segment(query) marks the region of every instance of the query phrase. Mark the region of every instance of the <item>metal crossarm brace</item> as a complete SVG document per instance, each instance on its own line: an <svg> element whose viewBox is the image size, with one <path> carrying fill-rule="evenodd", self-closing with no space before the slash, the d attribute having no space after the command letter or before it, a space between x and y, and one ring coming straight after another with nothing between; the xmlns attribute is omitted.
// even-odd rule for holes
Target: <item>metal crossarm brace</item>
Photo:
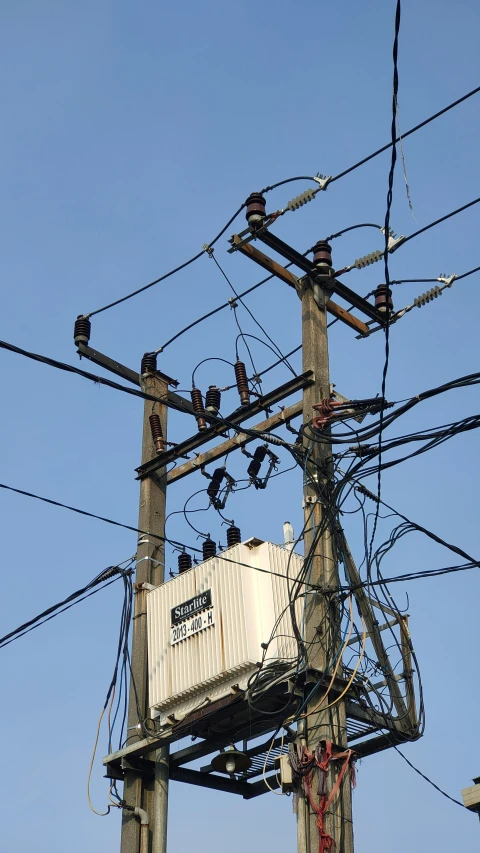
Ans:
<svg viewBox="0 0 480 853"><path fill-rule="evenodd" d="M195 450L223 432L230 425L239 426L245 421L282 400L286 397L299 391L315 381L311 370L293 378L283 385L267 393L248 405L237 409L224 419L218 417L218 423L205 430L194 435L136 469L139 479L149 476L158 469Z"/></svg>
<svg viewBox="0 0 480 853"><path fill-rule="evenodd" d="M258 238L272 249L300 268L314 279L318 272L317 268L306 258L294 249L266 229L258 233ZM334 292L370 318L382 324L384 323L384 317L376 309L372 304L355 292L334 278L331 283Z"/></svg>
<svg viewBox="0 0 480 853"><path fill-rule="evenodd" d="M302 285L303 279L298 279L295 275L265 254L250 244L242 244L237 235L233 235L232 240L233 244L246 256L290 286L298 290ZM327 303L326 307L328 312L362 335L366 336L370 334L370 329L363 321L351 314L345 309L330 299Z"/></svg>

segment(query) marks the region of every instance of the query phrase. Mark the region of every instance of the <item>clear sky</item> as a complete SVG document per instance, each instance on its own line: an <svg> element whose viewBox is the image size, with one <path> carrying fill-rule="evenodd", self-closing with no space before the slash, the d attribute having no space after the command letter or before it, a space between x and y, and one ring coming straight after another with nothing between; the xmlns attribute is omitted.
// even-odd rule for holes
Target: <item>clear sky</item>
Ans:
<svg viewBox="0 0 480 853"><path fill-rule="evenodd" d="M2 7L0 33L2 132L0 136L2 339L77 365L72 336L74 318L136 288L186 259L211 239L250 192L292 175L336 174L387 141L390 134L394 1L220 3L89 0L20 0ZM84 789L96 725L113 666L121 597L115 586L1 651L2 853L116 853L119 844L120 814L99 818L88 810ZM1 481L136 525L142 401L2 352ZM478 576L474 572L408 584L410 624L424 679L427 725L424 739L404 748L407 757L456 798L478 773ZM103 568L135 553L136 535L2 491L2 634L87 582ZM362 761L354 801L357 851L364 853L470 850L478 839L478 819L441 797L392 751ZM478 4L471 0L404 2L399 56L401 128L406 129L478 85ZM409 211L399 159L391 225L405 235L478 196L479 94L404 142L404 152L415 217ZM429 307L413 312L392 331L387 397L398 400L478 369L479 275L461 281ZM384 497L406 514L478 555L478 434L470 433L384 475ZM169 853L179 853L194 842L196 851L295 851L295 823L290 800L267 795L251 803L178 784L171 787ZM186 271L117 308L92 319L92 345L138 370L142 353L159 346L186 323L228 298L229 289L211 260L204 257ZM317 239L357 222L384 222L389 155L383 155L333 185L308 206L282 220L275 232L303 251ZM434 277L443 272L462 272L479 265L479 210L477 206L409 243L390 260L392 277ZM338 323L330 337L331 376L341 394L373 397L380 389L384 345L380 334L362 342ZM243 535L281 541L284 519L301 524L301 475L292 471L263 493L230 499ZM194 365L204 356L234 358L234 320L225 311L167 349L158 365L188 390ZM300 303L290 288L271 281L247 302L285 352L300 342ZM478 392L472 388L427 402L403 425L420 430L478 412ZM391 554L386 574L449 565L449 554L416 535ZM382 245L374 231L363 229L334 242L336 268ZM249 261L226 254L226 237L217 246L217 255L237 288L247 287L261 277ZM181 510L188 495L206 485L197 474L170 489L168 511ZM231 368L213 361L198 372L200 384L230 384ZM379 267L352 274L348 283L364 294L380 282ZM195 545L197 536L175 515L167 533ZM92 790L97 808L104 805L107 786L97 763ZM279 207L310 184L284 186L269 197ZM170 439L186 437L192 422L175 414L170 420ZM218 539L225 534L214 515L205 513L194 517ZM422 285L405 285L394 293L398 308L422 291ZM253 341L253 355L260 369L271 363L271 352ZM289 378L281 367L266 376L266 389ZM245 311L241 316L246 331L256 333Z"/></svg>

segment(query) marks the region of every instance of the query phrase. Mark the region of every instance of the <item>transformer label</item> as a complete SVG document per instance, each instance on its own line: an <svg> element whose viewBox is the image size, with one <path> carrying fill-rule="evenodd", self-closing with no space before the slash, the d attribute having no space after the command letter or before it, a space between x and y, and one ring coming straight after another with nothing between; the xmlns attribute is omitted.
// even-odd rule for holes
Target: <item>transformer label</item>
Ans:
<svg viewBox="0 0 480 853"><path fill-rule="evenodd" d="M196 634L205 629L212 627L215 623L215 619L214 608L212 607L206 611L187 619L176 625L171 627L170 643L172 646L181 641Z"/></svg>
<svg viewBox="0 0 480 853"><path fill-rule="evenodd" d="M171 625L173 626L194 615L199 612L212 606L211 588L182 603L171 609Z"/></svg>

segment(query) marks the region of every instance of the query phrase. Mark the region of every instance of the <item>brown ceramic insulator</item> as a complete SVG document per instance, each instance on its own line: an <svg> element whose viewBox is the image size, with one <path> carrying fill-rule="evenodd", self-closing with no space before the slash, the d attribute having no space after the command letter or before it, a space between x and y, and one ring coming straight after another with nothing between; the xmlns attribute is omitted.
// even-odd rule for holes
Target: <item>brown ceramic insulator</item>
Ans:
<svg viewBox="0 0 480 853"><path fill-rule="evenodd" d="M74 325L74 340L76 347L81 343L87 345L89 341L91 332L91 323L88 317L84 317L83 315L78 315Z"/></svg>
<svg viewBox="0 0 480 853"><path fill-rule="evenodd" d="M241 532L239 528L233 524L227 528L227 546L230 547L241 543Z"/></svg>
<svg viewBox="0 0 480 853"><path fill-rule="evenodd" d="M149 417L150 429L157 453L162 453L165 449L165 444L162 427L159 415L156 413L152 413Z"/></svg>
<svg viewBox="0 0 480 853"><path fill-rule="evenodd" d="M246 201L247 208L246 211L246 219L249 224L254 224L264 219L266 215L266 199L259 193L252 193Z"/></svg>
<svg viewBox="0 0 480 853"><path fill-rule="evenodd" d="M326 266L331 267L332 263L331 246L325 241L318 241L313 248L314 255L313 256L313 264L316 266Z"/></svg>
<svg viewBox="0 0 480 853"><path fill-rule="evenodd" d="M142 358L141 363L141 375L155 373L157 369L156 358L156 353L145 353Z"/></svg>
<svg viewBox="0 0 480 853"><path fill-rule="evenodd" d="M375 306L377 310L382 313L393 312L393 307L392 292L386 284L381 284L376 289L374 294L375 298Z"/></svg>
<svg viewBox="0 0 480 853"><path fill-rule="evenodd" d="M209 537L203 541L202 545L203 559L206 560L216 555L216 543Z"/></svg>
<svg viewBox="0 0 480 853"><path fill-rule="evenodd" d="M178 557L178 570L180 574L188 570L192 567L192 560L191 555L185 552L181 552Z"/></svg>
<svg viewBox="0 0 480 853"><path fill-rule="evenodd" d="M198 428L199 431L202 431L206 429L207 425L205 418L205 412L202 395L200 389L194 387L191 391L191 395L192 405L196 416Z"/></svg>
<svg viewBox="0 0 480 853"><path fill-rule="evenodd" d="M213 415L217 415L219 411L221 402L221 392L215 385L210 385L206 393L205 402L205 410Z"/></svg>
<svg viewBox="0 0 480 853"><path fill-rule="evenodd" d="M234 368L237 386L240 397L241 405L246 407L250 402L250 396L245 363L239 360L234 363Z"/></svg>

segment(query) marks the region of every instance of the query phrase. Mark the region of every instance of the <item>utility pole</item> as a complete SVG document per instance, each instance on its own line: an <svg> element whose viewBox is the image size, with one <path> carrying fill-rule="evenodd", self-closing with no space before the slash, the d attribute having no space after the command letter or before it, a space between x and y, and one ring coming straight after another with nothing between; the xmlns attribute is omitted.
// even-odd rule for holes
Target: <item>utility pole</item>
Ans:
<svg viewBox="0 0 480 853"><path fill-rule="evenodd" d="M315 383L303 391L303 425L311 423L314 405L330 397L327 325L327 304L331 294L329 284L333 277L330 249L327 243L319 242L315 248L314 263L318 270L316 278L303 279L301 294L302 304L302 337L303 371L313 370ZM306 469L314 472L311 478L306 473L304 485L305 556L314 548L310 565L309 582L325 589L338 587L338 568L329 525L317 536L325 522L325 511L321 497L322 492L328 492L333 480L330 445L311 440L305 435L304 446L310 464ZM328 648L338 648L340 637L338 614L333 610L332 600L319 592L308 592L305 610L305 640L308 658L308 668L326 672ZM332 700L330 695L313 713L326 687L316 690L306 708L306 715L299 723L300 742L312 752L325 740L331 741L339 752L348 749L345 704L341 699L328 709L323 710ZM350 768L348 768L337 795L324 816L324 831L336 841L336 853L353 853L353 833ZM316 813L306 798L299 798L298 821L298 853L317 853L319 846L319 831ZM330 761L327 773L327 794L333 789L342 765L342 761ZM316 788L312 788L312 797L317 805L319 799Z"/></svg>
<svg viewBox="0 0 480 853"><path fill-rule="evenodd" d="M123 812L121 842L121 853L166 853L169 761L169 749L167 745L155 752L154 778L142 776L137 769L125 767L124 786L124 799L126 807ZM149 715L147 675L148 671L146 598L148 587L162 584L164 580L165 547L163 541L142 534L138 541L136 570L135 599L131 660L132 668L129 695L128 724L129 743L142 740L147 733L137 728L139 716L142 723ZM161 468L140 481L139 528L160 536L165 535L166 479L166 468ZM142 465L153 459L160 448L164 449L167 433L167 409L165 405L146 400L144 406L142 448ZM142 390L157 397L167 398L169 378L156 371L156 357L147 353L142 360ZM141 826L133 811L136 806L147 812L149 822L147 850L141 833ZM153 439L150 418L151 414L156 414L157 440Z"/></svg>

